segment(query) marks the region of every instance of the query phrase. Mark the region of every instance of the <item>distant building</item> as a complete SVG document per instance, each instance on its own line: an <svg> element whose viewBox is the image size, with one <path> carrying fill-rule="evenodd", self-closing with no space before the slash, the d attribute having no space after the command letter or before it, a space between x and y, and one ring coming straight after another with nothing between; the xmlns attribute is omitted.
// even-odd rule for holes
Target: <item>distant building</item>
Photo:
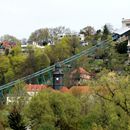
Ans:
<svg viewBox="0 0 130 130"><path fill-rule="evenodd" d="M94 76L95 75L88 72L84 69L84 68L80 67L74 70L70 73L70 82L71 80L72 84L77 85L78 84L79 86L81 81L86 81L92 79Z"/></svg>
<svg viewBox="0 0 130 130"><path fill-rule="evenodd" d="M130 59L130 19L124 19L123 17L122 22L122 28L114 32L113 37L113 41L121 42L126 41L128 41L127 48L127 52Z"/></svg>
<svg viewBox="0 0 130 130"><path fill-rule="evenodd" d="M30 85L26 85L27 95L28 93L27 98L27 103L32 97L32 96L36 95L38 92L42 91L42 90L47 88L47 85L43 85L33 84L28 84ZM20 99L20 96L16 97L18 96L15 97L11 95L8 95L6 99L6 103L8 104L12 102L17 102L15 101Z"/></svg>
<svg viewBox="0 0 130 130"><path fill-rule="evenodd" d="M69 34L59 34L57 35L58 39L59 40L60 40L65 37L69 37L76 36L78 37L81 45L84 46L88 45L88 42L85 42L85 35L84 34L76 33L73 33Z"/></svg>
<svg viewBox="0 0 130 130"><path fill-rule="evenodd" d="M21 48L23 53L27 52L27 46L29 45L25 44L27 45L21 44Z"/></svg>
<svg viewBox="0 0 130 130"><path fill-rule="evenodd" d="M84 42L85 38L85 36L86 35L82 34L77 35L79 36L81 42Z"/></svg>
<svg viewBox="0 0 130 130"><path fill-rule="evenodd" d="M126 28L126 27L130 28L130 19L124 19L123 17L122 22L122 28Z"/></svg>
<svg viewBox="0 0 130 130"><path fill-rule="evenodd" d="M29 96L33 96L39 92L39 91L43 91L42 90L47 88L47 85L38 85L36 84L32 85L34 84L30 84L26 86L27 92L29 95Z"/></svg>
<svg viewBox="0 0 130 130"><path fill-rule="evenodd" d="M66 36L66 34L59 34L57 35L58 39L59 40L60 40Z"/></svg>
<svg viewBox="0 0 130 130"><path fill-rule="evenodd" d="M3 41L1 42L0 43L0 54L4 54L6 50L7 52L8 50L8 54L10 52L12 48L16 46L16 43L15 42Z"/></svg>
<svg viewBox="0 0 130 130"><path fill-rule="evenodd" d="M24 49L23 50L27 48L27 46L31 46L35 48L41 48L42 49L46 47L44 46L50 45L54 45L54 41L53 43L52 39L45 39L47 40L43 39L45 40L41 40L37 42L35 41L29 41L31 40L27 41L26 45L22 45L20 46Z"/></svg>

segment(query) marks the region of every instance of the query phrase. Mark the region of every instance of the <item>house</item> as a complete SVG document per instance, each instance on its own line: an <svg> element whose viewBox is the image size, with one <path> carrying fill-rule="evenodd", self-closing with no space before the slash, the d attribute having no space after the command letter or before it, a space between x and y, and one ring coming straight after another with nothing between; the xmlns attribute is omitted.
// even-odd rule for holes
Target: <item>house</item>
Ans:
<svg viewBox="0 0 130 130"><path fill-rule="evenodd" d="M126 27L130 28L130 19L124 19L123 17L122 22L122 28L126 28Z"/></svg>
<svg viewBox="0 0 130 130"><path fill-rule="evenodd" d="M112 37L113 37L113 41L121 42L126 41L128 41L127 48L127 52L130 59L130 19L124 19L123 17L122 22L122 28L115 31Z"/></svg>
<svg viewBox="0 0 130 130"><path fill-rule="evenodd" d="M47 85L40 85L34 84L30 84L26 86L27 94L28 92L29 96L33 96L39 92L40 91L47 88Z"/></svg>
<svg viewBox="0 0 130 130"><path fill-rule="evenodd" d="M60 92L64 93L77 94L81 94L88 93L88 94L92 92L92 89L90 87L86 86L73 86L70 88L69 88L65 86L61 87L60 90L55 90L51 87L46 86L48 85L44 85L40 84L42 85L34 84L28 84L30 85L26 85L27 94L28 94L25 100L26 102L27 100L27 104L31 99L31 98L40 92L40 91L48 89L53 92ZM6 99L6 104L7 104L18 101L20 98L20 96L16 97L9 95L8 95ZM88 80L88 77L87 78Z"/></svg>
<svg viewBox="0 0 130 130"><path fill-rule="evenodd" d="M12 48L16 46L16 43L15 42L3 41L1 42L0 43L0 54L3 54L7 49L8 51L9 52L10 52Z"/></svg>
<svg viewBox="0 0 130 130"><path fill-rule="evenodd" d="M4 45L3 47L2 43L0 43L0 54L3 54L4 52Z"/></svg>
<svg viewBox="0 0 130 130"><path fill-rule="evenodd" d="M32 96L36 95L38 92L42 91L42 90L47 88L47 85L31 84L27 84L29 85L25 85L27 86L25 87L27 92L27 103L32 97ZM15 101L20 99L20 96L16 97L18 96L15 97L11 95L8 95L6 99L6 104L8 104L12 102L16 102Z"/></svg>
<svg viewBox="0 0 130 130"><path fill-rule="evenodd" d="M79 37L79 40L82 46L83 44L84 46L89 44L85 43L85 38L84 34L72 33L70 34L59 34L57 35L58 39L59 40L60 40L65 37L70 37L75 36Z"/></svg>
<svg viewBox="0 0 130 130"><path fill-rule="evenodd" d="M113 39L114 41L119 40L121 41L122 40L122 36L124 40L123 41L127 39L127 35L128 37L130 34L130 19L124 19L123 17L122 22L122 28L115 30L113 34ZM124 37L125 37L125 38L124 39Z"/></svg>
<svg viewBox="0 0 130 130"><path fill-rule="evenodd" d="M74 70L70 73L70 81L73 83L71 84L80 85L80 82L83 81L89 80L93 77L95 76L85 70L84 68L80 67Z"/></svg>

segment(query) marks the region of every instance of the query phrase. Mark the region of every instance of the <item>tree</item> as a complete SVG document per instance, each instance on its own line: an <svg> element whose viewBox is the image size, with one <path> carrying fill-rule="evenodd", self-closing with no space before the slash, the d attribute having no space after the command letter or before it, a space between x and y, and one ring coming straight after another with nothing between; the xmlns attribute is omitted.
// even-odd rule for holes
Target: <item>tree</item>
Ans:
<svg viewBox="0 0 130 130"><path fill-rule="evenodd" d="M28 106L26 110L27 117L31 120L32 126L33 128L37 128L38 130L39 126L41 129L41 125L45 127L44 128L49 125L52 128L64 130L76 130L79 128L80 120L80 104L78 100L74 97L72 95L60 93L61 92L44 91L40 93L37 96L33 97Z"/></svg>
<svg viewBox="0 0 130 130"><path fill-rule="evenodd" d="M88 130L97 129L97 130L101 129L106 130L116 130L114 129L123 130L128 130L130 125L130 117L129 113L130 111L129 92L130 91L129 84L129 76L120 76L113 72L111 72L105 71L105 73L99 78L95 80L89 82L92 82L90 83L85 84L88 86L92 89L92 93L89 93L85 95L79 96L79 100L80 100L82 106L83 120L82 125L83 129Z"/></svg>
<svg viewBox="0 0 130 130"><path fill-rule="evenodd" d="M10 66L9 65L9 59L5 56L0 56L0 83L1 85L6 83L6 76L5 75L8 71Z"/></svg>
<svg viewBox="0 0 130 130"><path fill-rule="evenodd" d="M1 105L0 108L0 130L6 130L4 129L8 127L8 113L9 115L7 107L4 103L4 105Z"/></svg>
<svg viewBox="0 0 130 130"><path fill-rule="evenodd" d="M101 39L104 40L105 40L109 37L107 36L110 35L110 31L107 26L106 23L103 28L103 34Z"/></svg>
<svg viewBox="0 0 130 130"><path fill-rule="evenodd" d="M110 33L113 33L114 30L113 27L110 23L106 23L106 25Z"/></svg>
<svg viewBox="0 0 130 130"><path fill-rule="evenodd" d="M48 40L50 37L49 29L47 28L43 28L39 29L35 31L32 33L31 34L28 40L29 41L34 42L32 41L39 43L46 41L48 41Z"/></svg>
<svg viewBox="0 0 130 130"><path fill-rule="evenodd" d="M1 38L1 41L6 41L17 44L21 44L20 40L13 36L6 34L8 35L1 36L0 40Z"/></svg>
<svg viewBox="0 0 130 130"><path fill-rule="evenodd" d="M129 94L129 90L130 92L129 85L129 77L127 76L119 76L117 75L113 72L112 72L108 74L106 78L106 76L102 76L99 82L98 86L99 86L96 91L96 95L98 96L100 101L104 107L104 112L106 113L103 122L106 121L105 125L109 127L107 128L114 130L114 129L118 129L120 130L122 129L127 130L130 124L129 122L130 118L130 109ZM102 86L104 87L101 87ZM110 124L112 125L109 125Z"/></svg>
<svg viewBox="0 0 130 130"><path fill-rule="evenodd" d="M12 48L10 53L12 56L16 56L22 53L21 46L19 43L18 45L17 45Z"/></svg>
<svg viewBox="0 0 130 130"><path fill-rule="evenodd" d="M49 66L50 64L50 60L47 55L46 55L42 49L38 49L37 47L37 49L30 47L28 50L28 55L24 62L21 66L22 66L22 72L21 70L22 76L23 76L31 74L41 69L45 69L44 68Z"/></svg>
<svg viewBox="0 0 130 130"><path fill-rule="evenodd" d="M11 110L15 108L17 110L21 113L23 108L24 108L27 103L29 99L29 95L27 94L26 85L23 81L17 81L17 84L10 90L8 91L10 91L8 95L8 96L11 101L12 102L7 103L11 108Z"/></svg>
<svg viewBox="0 0 130 130"><path fill-rule="evenodd" d="M101 29L97 30L94 36L94 41L96 41L96 42L101 39L101 30L99 30Z"/></svg>
<svg viewBox="0 0 130 130"><path fill-rule="evenodd" d="M85 36L87 36L94 35L95 31L95 29L94 28L90 26L87 26L80 31L81 34L85 34Z"/></svg>
<svg viewBox="0 0 130 130"><path fill-rule="evenodd" d="M8 121L10 128L12 128L14 130L26 130L25 119L23 115L24 115L23 113L23 109L27 103L29 99L29 95L27 94L26 89L25 83L24 83L21 81L19 81L10 91L9 95L8 93L8 98L9 98L11 102L7 102L9 110Z"/></svg>
<svg viewBox="0 0 130 130"><path fill-rule="evenodd" d="M93 27L89 26L88 26L84 28L80 31L80 33L85 35L85 40L86 42L90 42L94 39L95 29Z"/></svg>
<svg viewBox="0 0 130 130"><path fill-rule="evenodd" d="M45 55L46 53L49 58L50 60L50 65L52 65L57 62L59 61L58 55L59 51L59 49L58 51L56 45L52 46L49 46L45 47L44 51L45 53ZM62 54L61 56L63 56ZM61 51L61 50L60 49L60 51Z"/></svg>
<svg viewBox="0 0 130 130"><path fill-rule="evenodd" d="M77 36L73 36L69 39L70 53L73 55L75 55L80 45L79 42L80 44L79 39Z"/></svg>
<svg viewBox="0 0 130 130"><path fill-rule="evenodd" d="M51 65L59 61L61 61L71 56L72 54L71 55L71 50L70 39L67 37L63 38L62 37L61 41L60 41L56 43L54 43L56 44L52 46L48 46L45 48L45 52L49 58L51 62Z"/></svg>
<svg viewBox="0 0 130 130"><path fill-rule="evenodd" d="M43 50L41 49L37 49L39 48L35 49L34 53L36 61L35 65L35 69L36 71L44 68L49 66L50 64L50 60Z"/></svg>
<svg viewBox="0 0 130 130"><path fill-rule="evenodd" d="M55 37L59 34L70 34L71 32L72 31L68 28L63 27L65 26L58 26L60 27L50 28L49 27L49 31L52 36Z"/></svg>
<svg viewBox="0 0 130 130"><path fill-rule="evenodd" d="M116 49L118 53L122 54L127 53L127 46L128 42L126 41L119 43L116 44L115 49Z"/></svg>
<svg viewBox="0 0 130 130"><path fill-rule="evenodd" d="M11 129L16 130L26 130L26 127L22 120L22 118L20 112L14 107L12 111L10 113L8 117L8 121Z"/></svg>
<svg viewBox="0 0 130 130"><path fill-rule="evenodd" d="M21 77L22 70L22 66L24 63L27 57L24 55L16 54L18 55L10 56L12 55L8 56L8 57L10 65L10 69L12 70L14 74L14 78L12 79L17 79ZM10 77L11 79L11 76Z"/></svg>

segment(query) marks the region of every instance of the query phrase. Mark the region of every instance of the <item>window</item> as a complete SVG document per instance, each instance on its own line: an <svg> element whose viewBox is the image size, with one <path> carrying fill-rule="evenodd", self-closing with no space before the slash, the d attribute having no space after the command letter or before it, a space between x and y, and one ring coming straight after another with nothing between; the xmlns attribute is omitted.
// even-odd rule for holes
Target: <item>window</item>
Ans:
<svg viewBox="0 0 130 130"><path fill-rule="evenodd" d="M130 23L129 23L127 24L125 25L129 27L130 27Z"/></svg>

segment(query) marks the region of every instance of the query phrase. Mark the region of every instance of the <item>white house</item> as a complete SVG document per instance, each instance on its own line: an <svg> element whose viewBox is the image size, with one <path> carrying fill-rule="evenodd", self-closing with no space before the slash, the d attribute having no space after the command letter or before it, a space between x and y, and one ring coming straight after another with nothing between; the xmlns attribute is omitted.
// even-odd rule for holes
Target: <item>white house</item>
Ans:
<svg viewBox="0 0 130 130"><path fill-rule="evenodd" d="M113 39L115 36L115 39L113 40L120 42L122 42L128 40L127 49L128 55L130 59L130 19L124 19L123 17L122 22L122 28L117 30L117 31L114 32Z"/></svg>
<svg viewBox="0 0 130 130"><path fill-rule="evenodd" d="M124 19L123 17L122 22L122 28L126 28L126 27L130 28L130 19Z"/></svg>

